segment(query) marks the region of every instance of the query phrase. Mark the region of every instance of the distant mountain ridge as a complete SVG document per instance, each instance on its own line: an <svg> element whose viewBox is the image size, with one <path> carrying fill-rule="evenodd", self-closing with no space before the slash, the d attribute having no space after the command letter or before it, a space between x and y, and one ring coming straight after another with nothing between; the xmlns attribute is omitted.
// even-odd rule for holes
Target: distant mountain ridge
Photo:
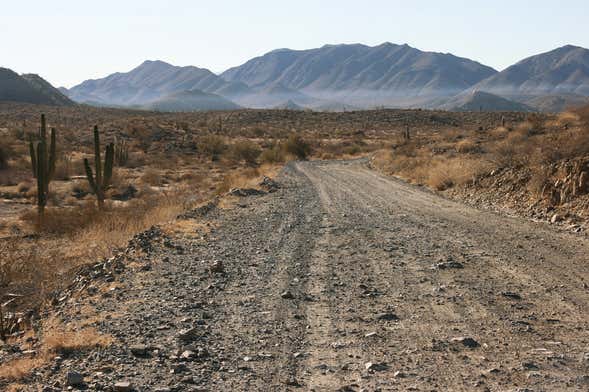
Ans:
<svg viewBox="0 0 589 392"><path fill-rule="evenodd" d="M232 68L221 74L224 79L235 82L242 82L255 89L260 89L278 83L286 87L323 99L345 99L352 103L360 103L368 97L376 104L385 104L405 99L409 97L432 97L453 95L498 72L493 69L471 60L448 54L421 51L410 46L386 43L375 47L358 44L346 45L327 45L317 49L301 50L280 49L253 59L240 66Z"/></svg>
<svg viewBox="0 0 589 392"><path fill-rule="evenodd" d="M160 61L146 61L127 73L116 73L101 79L93 80L88 80L68 90L68 95L77 102L98 102L102 104L124 106L143 105L163 98L171 94L187 91L199 91L211 94L221 94L226 97L237 96L248 92L249 88L244 84L236 82L228 82L206 69L191 66L185 67L179 67Z"/></svg>
<svg viewBox="0 0 589 392"><path fill-rule="evenodd" d="M254 108L301 107L319 110L341 110L383 107L448 109L463 110L474 108L482 102L487 110L532 110L555 111L584 102L589 95L589 50L569 45L525 59L501 72L472 60L448 54L422 51L409 46L385 43L374 47L359 44L327 45L320 48L305 50L276 49L217 75L206 69L191 66L179 67L160 61L147 61L129 72L113 74L101 79L87 81L66 91L67 95L75 101L98 105L148 107L157 102L165 102L167 108L173 102L183 110L209 110L211 103L217 102L219 110L231 105ZM181 102L181 97L192 103Z"/></svg>
<svg viewBox="0 0 589 392"><path fill-rule="evenodd" d="M58 106L67 106L74 105L74 102L64 95L64 94L38 75L30 74L20 75L13 71L7 68L0 68L0 101L9 101Z"/></svg>

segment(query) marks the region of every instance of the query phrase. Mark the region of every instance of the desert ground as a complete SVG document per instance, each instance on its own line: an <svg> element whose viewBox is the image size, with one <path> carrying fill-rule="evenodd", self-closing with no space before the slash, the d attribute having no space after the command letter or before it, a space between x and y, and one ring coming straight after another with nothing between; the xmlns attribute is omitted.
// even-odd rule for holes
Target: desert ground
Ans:
<svg viewBox="0 0 589 392"><path fill-rule="evenodd" d="M69 389L129 391L281 390L350 391L372 390L465 391L588 390L589 384L587 249L589 118L587 109L551 114L383 110L336 113L282 110L253 110L201 113L158 113L82 107L59 109L31 105L1 104L0 127L4 165L0 172L0 236L3 345L0 350L0 388L11 391L57 391ZM40 222L35 209L37 196L28 158L28 142L36 134L41 112L58 132L59 157L44 218ZM93 156L92 126L99 125L104 143L125 141L129 160L116 166L104 209L100 211L85 178L82 161Z"/></svg>

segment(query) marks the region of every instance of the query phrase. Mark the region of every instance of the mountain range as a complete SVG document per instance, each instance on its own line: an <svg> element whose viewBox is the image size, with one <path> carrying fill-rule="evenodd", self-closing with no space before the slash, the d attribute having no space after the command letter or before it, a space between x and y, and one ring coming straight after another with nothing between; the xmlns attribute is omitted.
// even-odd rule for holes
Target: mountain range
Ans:
<svg viewBox="0 0 589 392"><path fill-rule="evenodd" d="M373 47L359 44L343 45L326 45L320 48L305 50L277 49L217 75L206 69L192 66L180 67L160 61L146 61L129 72L113 74L101 79L88 80L70 89L55 89L37 75L19 75L7 69L0 69L0 100L22 100L29 96L31 102L67 105L75 102L101 106L130 107L164 111L221 110L243 107L252 108L282 108L328 110L362 109L378 107L421 108L452 110L553 111L589 102L589 49L569 45L525 59L499 72L478 62L450 54L422 51L409 46L386 43Z"/></svg>

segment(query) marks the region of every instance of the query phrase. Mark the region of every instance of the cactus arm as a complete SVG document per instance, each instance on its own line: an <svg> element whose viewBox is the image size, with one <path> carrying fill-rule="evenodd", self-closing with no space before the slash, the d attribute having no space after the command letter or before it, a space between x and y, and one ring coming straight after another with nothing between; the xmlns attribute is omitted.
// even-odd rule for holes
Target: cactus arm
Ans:
<svg viewBox="0 0 589 392"><path fill-rule="evenodd" d="M46 119L45 114L41 114L41 121L40 136L41 140L46 140Z"/></svg>
<svg viewBox="0 0 589 392"><path fill-rule="evenodd" d="M47 171L48 169L48 181L52 180L55 172L57 155L56 150L56 132L54 128L52 128L50 138L51 136L50 144L49 157L48 166Z"/></svg>
<svg viewBox="0 0 589 392"><path fill-rule="evenodd" d="M32 171L34 179L35 178L37 178L37 159L35 149L35 147L32 141L29 144L29 150L30 154Z"/></svg>
<svg viewBox="0 0 589 392"><path fill-rule="evenodd" d="M85 157L84 161L84 165L88 182L94 193L97 194L97 186L93 176L92 169L88 160Z"/></svg>
<svg viewBox="0 0 589 392"><path fill-rule="evenodd" d="M104 174L102 188L105 191L111 183L113 170L114 156L114 143L109 144L106 149L104 169Z"/></svg>
<svg viewBox="0 0 589 392"><path fill-rule="evenodd" d="M46 202L46 174L43 167L43 163L45 159L45 149L43 145L45 143L41 142L37 146L37 174L38 172L37 181L37 201L39 212L42 215Z"/></svg>
<svg viewBox="0 0 589 392"><path fill-rule="evenodd" d="M99 133L98 126L94 126L94 136L95 158L95 183L99 188L102 183L102 169L101 165L100 146Z"/></svg>

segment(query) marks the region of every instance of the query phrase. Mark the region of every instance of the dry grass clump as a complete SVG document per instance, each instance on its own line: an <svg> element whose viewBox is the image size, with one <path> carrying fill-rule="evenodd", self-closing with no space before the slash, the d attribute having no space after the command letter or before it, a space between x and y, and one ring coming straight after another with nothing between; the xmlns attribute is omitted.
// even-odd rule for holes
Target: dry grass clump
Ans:
<svg viewBox="0 0 589 392"><path fill-rule="evenodd" d="M44 348L52 353L63 355L67 355L74 352L86 350L98 347L105 347L113 343L112 337L101 334L94 328L86 328L78 330L69 329L54 325L50 327L45 327L45 332L43 338Z"/></svg>
<svg viewBox="0 0 589 392"><path fill-rule="evenodd" d="M143 173L140 179L140 183L146 184L150 186L162 186L164 181L160 171L154 168L147 168Z"/></svg>
<svg viewBox="0 0 589 392"><path fill-rule="evenodd" d="M41 335L41 344L35 355L29 357L19 358L0 365L0 380L14 381L21 380L27 376L34 370L48 363L51 359L57 355L67 355L77 352L81 352L93 349L99 347L107 347L113 343L113 337L99 333L95 328L79 328L66 326L54 319L50 319L44 323Z"/></svg>
<svg viewBox="0 0 589 392"><path fill-rule="evenodd" d="M455 147L457 152L460 153L476 153L481 151L481 149L479 145L475 142L472 140L466 139L458 142Z"/></svg>
<svg viewBox="0 0 589 392"><path fill-rule="evenodd" d="M280 166L271 164L264 164L259 167L253 168L244 168L225 175L217 188L217 194L224 194L235 188L259 188L259 184L262 177L265 176L272 177L276 175L280 169Z"/></svg>
<svg viewBox="0 0 589 392"><path fill-rule="evenodd" d="M373 164L379 168L415 183L426 185L437 190L445 190L454 186L459 185L476 182L478 178L492 170L493 165L489 162L474 157L450 156L452 157L433 155L424 150L414 150L411 155L398 154L397 152L383 151L376 154Z"/></svg>

